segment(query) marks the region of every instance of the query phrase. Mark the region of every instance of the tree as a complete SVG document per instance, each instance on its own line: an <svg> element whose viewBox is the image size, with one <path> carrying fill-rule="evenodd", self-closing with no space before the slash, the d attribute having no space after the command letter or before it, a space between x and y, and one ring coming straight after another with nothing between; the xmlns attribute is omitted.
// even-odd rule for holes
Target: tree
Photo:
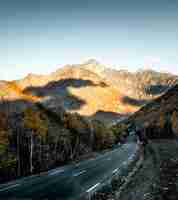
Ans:
<svg viewBox="0 0 178 200"><path fill-rule="evenodd" d="M0 115L0 154L3 154L7 149L9 142L8 134L8 130L7 115L5 113L1 112Z"/></svg>
<svg viewBox="0 0 178 200"><path fill-rule="evenodd" d="M116 139L114 133L113 135L113 131L108 128L105 124L98 120L94 120L92 121L93 125L95 138L95 145L94 145L97 150L100 150L105 149L110 147L114 144Z"/></svg>
<svg viewBox="0 0 178 200"><path fill-rule="evenodd" d="M164 129L166 123L166 119L165 118L164 113L160 113L159 122L158 121L160 128L160 129Z"/></svg>
<svg viewBox="0 0 178 200"><path fill-rule="evenodd" d="M69 129L71 134L68 136L71 142L71 146L69 146L70 152L70 159L72 160L78 156L82 151L82 143L90 145L91 141L91 137L90 136L91 131L90 124L82 117L79 114L75 113L72 114L66 113L63 120L65 128Z"/></svg>
<svg viewBox="0 0 178 200"><path fill-rule="evenodd" d="M6 95L7 97L8 93L8 92L4 90L0 91L1 102L2 101L4 101Z"/></svg>
<svg viewBox="0 0 178 200"><path fill-rule="evenodd" d="M33 158L34 140L34 136L40 136L40 142L42 137L43 141L47 140L46 139L46 136L48 131L48 127L47 118L44 113L37 110L35 110L31 108L27 108L24 112L24 126L30 130L31 130L30 141L30 169L31 175L33 172ZM40 151L40 158L41 156L41 150ZM41 145L40 148L41 149Z"/></svg>
<svg viewBox="0 0 178 200"><path fill-rule="evenodd" d="M9 105L7 101L5 99L7 95L8 97L9 92L6 90L1 90L0 93L0 100L3 106L3 108L8 115L9 113Z"/></svg>
<svg viewBox="0 0 178 200"><path fill-rule="evenodd" d="M8 155L9 137L8 132L7 115L5 113L1 112L0 115L0 181L4 179L6 180L6 179L9 175L9 162L12 160L10 159L9 159Z"/></svg>
<svg viewBox="0 0 178 200"><path fill-rule="evenodd" d="M178 136L178 112L174 111L171 118L172 130L175 135Z"/></svg>
<svg viewBox="0 0 178 200"><path fill-rule="evenodd" d="M7 148L8 140L8 133L7 135L8 129L8 119L9 115L8 117L9 113L7 109L6 111L5 109L5 112L1 112L0 115L0 150L4 150L3 149L5 150ZM3 106L3 110L4 108L6 109L7 107L6 108L7 102L6 104L5 98L8 94L9 93L5 90L1 90L3 91L0 91L0 100Z"/></svg>
<svg viewBox="0 0 178 200"><path fill-rule="evenodd" d="M115 141L117 142L121 142L124 138L124 137L128 130L128 126L127 125L123 123L120 123L111 127L111 130L115 137Z"/></svg>

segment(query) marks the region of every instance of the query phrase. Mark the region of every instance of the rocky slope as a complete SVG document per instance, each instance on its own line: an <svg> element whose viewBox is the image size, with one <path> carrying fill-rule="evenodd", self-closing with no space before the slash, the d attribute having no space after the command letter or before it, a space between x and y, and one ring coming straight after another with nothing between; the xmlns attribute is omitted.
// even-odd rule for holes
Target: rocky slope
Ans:
<svg viewBox="0 0 178 200"><path fill-rule="evenodd" d="M16 82L18 86L23 92L42 98L47 105L51 107L60 105L66 110L72 112L77 112L82 115L99 118L103 120L103 118L114 118L128 115L136 111L151 100L165 93L169 88L177 83L177 77L173 75L164 73L160 73L149 70L145 71L140 71L133 73L121 70L119 71L108 68L92 59L82 64L67 65L53 73L49 75L43 76L30 74L23 79Z"/></svg>
<svg viewBox="0 0 178 200"><path fill-rule="evenodd" d="M177 128L178 120L178 84L170 89L163 95L155 100L148 104L140 110L130 117L129 121L133 122L137 125L142 124L143 128L145 128L147 132L147 135L151 138L159 138L173 136L173 135L178 136L178 126Z"/></svg>
<svg viewBox="0 0 178 200"><path fill-rule="evenodd" d="M110 68L108 68L94 60L89 60L89 61L81 65L83 67L97 74L101 77L105 79L108 83L115 87L120 93L130 98L131 99L140 100L150 100L164 93L169 88L177 83L178 76L173 75L168 73L162 73L151 70L143 70L141 69L136 72L130 72L126 70L117 70Z"/></svg>
<svg viewBox="0 0 178 200"><path fill-rule="evenodd" d="M171 87L177 83L177 76L169 74L155 72L150 70L144 71L139 71L135 73L131 73L123 70L118 71L108 68L94 60L90 60L82 64L68 65L48 75L40 75L30 74L23 79L11 82L2 81L0 85L1 92L5 90L5 94L1 94L1 97L11 101L10 106L10 110L18 112L24 109L25 105L28 106L23 100L30 100L27 102L39 102L48 108L61 107L67 111L72 113L76 112L86 117L109 121L126 117L140 109L144 105L154 99L163 94Z"/></svg>
<svg viewBox="0 0 178 200"><path fill-rule="evenodd" d="M128 132L129 128L140 130L143 134L144 131L148 138L152 139L169 138L173 138L178 136L178 85L175 85L166 92L166 93L152 101L143 107L138 111L124 121L117 124L113 126L113 128L119 135L119 132Z"/></svg>
<svg viewBox="0 0 178 200"><path fill-rule="evenodd" d="M162 94L173 85L178 82L177 81L177 77L167 73L161 73L150 70L140 70L134 73L129 73L131 72L121 70L119 71L107 69L104 73L104 77L107 77L107 80L111 80L109 81L122 93L131 98L138 100L150 100Z"/></svg>

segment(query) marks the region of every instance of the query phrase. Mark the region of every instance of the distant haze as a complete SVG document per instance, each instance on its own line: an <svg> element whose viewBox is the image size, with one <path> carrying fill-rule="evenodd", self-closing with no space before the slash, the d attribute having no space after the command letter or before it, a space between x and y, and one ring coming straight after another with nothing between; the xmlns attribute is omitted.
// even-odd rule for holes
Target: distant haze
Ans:
<svg viewBox="0 0 178 200"><path fill-rule="evenodd" d="M91 58L95 59L107 66L111 66L118 69L127 69L131 72L141 68L151 68L158 71L164 71L178 74L178 0L133 0L71 0L17 0L13 1L9 0L4 1L0 0L0 79L4 79L8 80L21 78L28 73L38 73L43 74L51 72L66 64L72 64L81 63Z"/></svg>

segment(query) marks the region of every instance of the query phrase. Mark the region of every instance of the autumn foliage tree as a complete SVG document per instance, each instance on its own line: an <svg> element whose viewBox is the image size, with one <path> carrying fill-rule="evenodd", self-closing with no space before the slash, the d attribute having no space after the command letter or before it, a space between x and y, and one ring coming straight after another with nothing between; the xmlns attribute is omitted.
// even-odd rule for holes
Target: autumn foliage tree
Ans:
<svg viewBox="0 0 178 200"><path fill-rule="evenodd" d="M72 160L80 155L82 150L82 144L87 144L87 142L89 147L90 143L90 130L89 123L87 123L87 121L78 114L76 113L72 114L66 113L64 116L63 121L65 128L70 130L70 134L68 136L68 144L71 144L67 146L70 150L70 159Z"/></svg>
<svg viewBox="0 0 178 200"><path fill-rule="evenodd" d="M172 130L175 135L178 136L178 112L176 111L174 111L171 117Z"/></svg>
<svg viewBox="0 0 178 200"><path fill-rule="evenodd" d="M115 125L111 127L111 131L112 131L115 137L116 142L122 142L124 139L124 137L128 130L128 126L126 124L122 123Z"/></svg>
<svg viewBox="0 0 178 200"><path fill-rule="evenodd" d="M45 113L35 110L31 108L27 108L24 112L24 126L31 131L30 140L30 172L33 173L33 166L34 142L34 137L37 136L42 140L40 141L46 141L46 137L48 132L48 120L46 116L45 117Z"/></svg>
<svg viewBox="0 0 178 200"><path fill-rule="evenodd" d="M0 154L7 150L7 147L9 143L8 134L8 130L7 115L5 113L1 112L0 115Z"/></svg>
<svg viewBox="0 0 178 200"><path fill-rule="evenodd" d="M14 176L16 172L16 160L15 156L13 156L10 152L10 146L9 135L10 129L9 131L8 121L6 113L0 112L0 182L3 181L5 181L9 179L9 177Z"/></svg>
<svg viewBox="0 0 178 200"><path fill-rule="evenodd" d="M105 149L110 147L115 143L115 139L116 139L114 134L105 124L98 120L93 120L92 123L93 123L95 139L95 148L96 150L100 150Z"/></svg>
<svg viewBox="0 0 178 200"><path fill-rule="evenodd" d="M164 129L166 123L166 119L165 118L164 113L160 113L159 119L158 122L158 126L161 128L159 129Z"/></svg>
<svg viewBox="0 0 178 200"><path fill-rule="evenodd" d="M6 109L6 112L0 112L0 154L6 150L7 150L7 146L9 142L8 139L8 113ZM8 94L8 92L4 90L2 91L0 91L0 102L2 103L3 107L7 107L5 105L6 103L5 98Z"/></svg>

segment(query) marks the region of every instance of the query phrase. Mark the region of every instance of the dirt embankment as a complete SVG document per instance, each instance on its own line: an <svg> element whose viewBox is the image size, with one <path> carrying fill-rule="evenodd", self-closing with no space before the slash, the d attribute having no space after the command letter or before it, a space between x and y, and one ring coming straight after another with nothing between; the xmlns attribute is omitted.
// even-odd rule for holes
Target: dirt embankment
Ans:
<svg viewBox="0 0 178 200"><path fill-rule="evenodd" d="M152 141L148 146L146 152L145 159L143 165L140 169L132 179L120 196L119 200L178 200L178 156L177 158L178 152L178 141L174 140L158 140L156 141Z"/></svg>

